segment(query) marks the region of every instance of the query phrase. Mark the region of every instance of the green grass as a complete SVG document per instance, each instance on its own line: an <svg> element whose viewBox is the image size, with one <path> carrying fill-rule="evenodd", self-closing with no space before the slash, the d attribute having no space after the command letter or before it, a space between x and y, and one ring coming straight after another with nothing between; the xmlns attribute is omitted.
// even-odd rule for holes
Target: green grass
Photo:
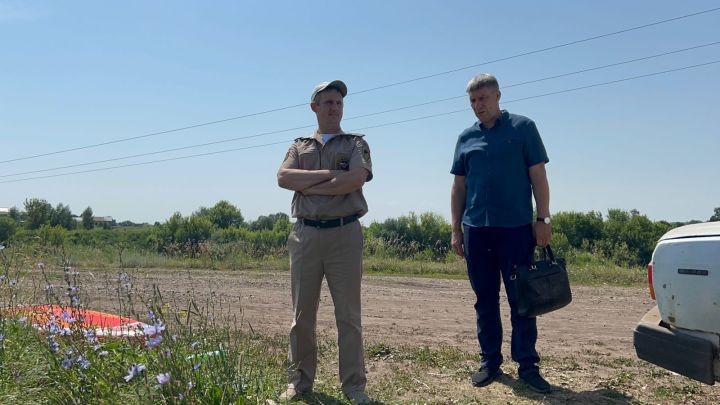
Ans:
<svg viewBox="0 0 720 405"><path fill-rule="evenodd" d="M101 269L130 268L208 269L230 270L287 271L290 265L285 248L262 249L257 246L240 243L225 244L209 242L200 249L189 250L177 249L171 254L161 254L154 251L128 247L117 243L110 243L96 247L65 242L59 246L43 245L37 241L20 249L27 255L38 255L71 262L80 267ZM383 276L409 276L439 278L464 279L467 273L465 261L451 252L437 260L427 251L416 251L405 245L375 239L368 241L363 264L367 274ZM645 268L617 266L613 260L598 253L569 249L566 255L567 267L571 282L576 285L644 286L647 282Z"/></svg>
<svg viewBox="0 0 720 405"><path fill-rule="evenodd" d="M106 403L175 403L183 399L189 403L252 403L275 397L284 376L282 371L283 357L266 342L241 335L207 329L196 332L191 338L177 327L163 331L164 341L154 348L148 348L142 342L119 339L100 341L98 350L79 335L56 337L59 347L56 353L48 348L48 334L40 334L31 326L7 319L3 346L0 352L0 403L97 403L99 398ZM124 378L133 364L142 364L147 368L127 383ZM160 386L156 377L162 373L170 373L170 382ZM86 366L79 362L80 357L87 361ZM221 355L207 356L217 351Z"/></svg>
<svg viewBox="0 0 720 405"><path fill-rule="evenodd" d="M115 403L260 403L276 397L285 377L285 341L280 350L277 341L239 330L233 314L211 302L203 304L190 300L179 307L164 301L159 287L154 287L151 295L139 295L134 291L132 275L120 270L130 283L118 282L113 296L121 302L119 315L136 319L159 328L154 336L119 338L100 338L95 336L95 328L83 323L83 273L78 273L69 264L57 265L71 256L66 254L62 259L45 256L42 261L23 252L7 250L0 252L0 374L0 403L53 403L58 404ZM17 304L27 303L60 305L67 312L61 317L39 314L37 319L29 313L16 313ZM128 376L134 364L141 366L137 375Z"/></svg>
<svg viewBox="0 0 720 405"><path fill-rule="evenodd" d="M195 258L163 255L154 252L131 250L123 251L121 256L116 250L84 247L71 247L61 254L54 252L54 256L61 256L81 267L103 269L117 268L121 266L129 268L160 268L277 271L287 271L290 264L286 255L273 255L257 258L246 254L226 255L221 258L214 258L207 255ZM621 267L596 254L577 252L568 257L567 269L572 284L593 286L602 285L633 287L644 286L647 282L645 269ZM406 276L455 279L467 279L467 272L464 260L449 254L444 261L422 260L410 258L401 259L383 254L373 255L365 254L364 267L367 274L382 276Z"/></svg>

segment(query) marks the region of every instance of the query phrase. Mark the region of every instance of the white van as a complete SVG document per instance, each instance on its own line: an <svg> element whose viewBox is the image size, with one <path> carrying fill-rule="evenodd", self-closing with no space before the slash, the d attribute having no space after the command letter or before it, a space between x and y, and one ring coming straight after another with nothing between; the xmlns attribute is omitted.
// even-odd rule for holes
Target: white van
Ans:
<svg viewBox="0 0 720 405"><path fill-rule="evenodd" d="M720 222L710 222L684 226L671 230L660 238L648 267L648 278L650 293L657 305L644 316L634 331L634 345L639 358L688 377L711 385L720 380L720 360L719 356L720 340Z"/></svg>

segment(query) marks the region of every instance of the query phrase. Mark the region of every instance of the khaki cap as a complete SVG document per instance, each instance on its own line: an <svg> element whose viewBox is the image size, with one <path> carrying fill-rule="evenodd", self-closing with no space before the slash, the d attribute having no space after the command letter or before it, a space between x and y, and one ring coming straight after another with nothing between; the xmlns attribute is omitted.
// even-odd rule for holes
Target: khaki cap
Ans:
<svg viewBox="0 0 720 405"><path fill-rule="evenodd" d="M314 101L317 94L329 88L333 88L338 90L344 98L347 94L347 87L344 82L339 80L335 80L330 82L323 82L317 85L314 89L311 96L311 102Z"/></svg>

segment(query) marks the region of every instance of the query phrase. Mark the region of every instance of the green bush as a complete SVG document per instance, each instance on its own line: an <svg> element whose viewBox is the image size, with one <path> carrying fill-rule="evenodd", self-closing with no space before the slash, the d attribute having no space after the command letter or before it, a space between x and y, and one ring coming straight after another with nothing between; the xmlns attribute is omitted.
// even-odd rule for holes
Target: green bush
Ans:
<svg viewBox="0 0 720 405"><path fill-rule="evenodd" d="M16 221L10 217L2 216L0 219L0 243L9 241L11 237L15 234L16 230Z"/></svg>

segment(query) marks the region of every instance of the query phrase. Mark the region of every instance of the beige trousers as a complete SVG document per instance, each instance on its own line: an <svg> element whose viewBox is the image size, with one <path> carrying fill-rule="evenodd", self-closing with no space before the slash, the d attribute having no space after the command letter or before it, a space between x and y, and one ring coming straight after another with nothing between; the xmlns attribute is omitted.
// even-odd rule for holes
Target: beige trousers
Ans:
<svg viewBox="0 0 720 405"><path fill-rule="evenodd" d="M363 241L362 229L359 221L335 228L321 229L296 223L288 239L294 319L290 331L289 369L288 374L289 384L300 392L311 391L315 379L317 364L316 320L323 277L326 277L335 308L335 316L338 333L339 361L339 375L343 392L348 393L365 387L366 381L361 320L361 288Z"/></svg>

